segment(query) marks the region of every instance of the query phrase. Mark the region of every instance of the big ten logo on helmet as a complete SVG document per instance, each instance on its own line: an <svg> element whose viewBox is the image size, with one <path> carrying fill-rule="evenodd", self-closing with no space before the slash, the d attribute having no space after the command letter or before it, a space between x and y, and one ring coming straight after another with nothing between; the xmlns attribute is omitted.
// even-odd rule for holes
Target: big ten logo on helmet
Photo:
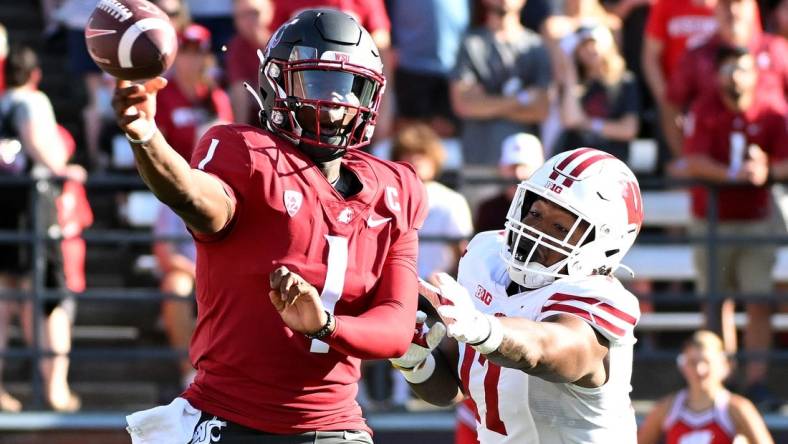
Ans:
<svg viewBox="0 0 788 444"><path fill-rule="evenodd" d="M545 185L546 188L551 191L557 194L559 194L563 191L563 187L559 185L554 182L548 180Z"/></svg>
<svg viewBox="0 0 788 444"><path fill-rule="evenodd" d="M488 306L492 303L492 294L480 285L477 286L474 296Z"/></svg>

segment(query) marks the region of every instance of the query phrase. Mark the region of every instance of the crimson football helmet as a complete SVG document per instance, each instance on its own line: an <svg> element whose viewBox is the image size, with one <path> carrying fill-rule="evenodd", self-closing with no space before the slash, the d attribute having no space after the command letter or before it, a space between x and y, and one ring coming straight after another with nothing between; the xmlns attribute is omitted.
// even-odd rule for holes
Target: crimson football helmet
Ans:
<svg viewBox="0 0 788 444"><path fill-rule="evenodd" d="M379 51L368 32L350 16L338 10L306 10L280 27L272 36L263 54L259 74L259 88L262 104L261 122L268 129L286 137L295 143L324 149L325 153L340 152L366 145L372 136L385 83Z"/></svg>
<svg viewBox="0 0 788 444"><path fill-rule="evenodd" d="M536 289L551 283L557 278L584 276L595 274L606 275L618 268L623 257L634 243L643 221L643 205L638 181L627 165L610 154L591 148L580 148L553 156L528 179L520 183L507 215L505 241L500 257L506 262L510 278L525 288ZM563 239L558 239L522 222L523 217L538 198L544 199L576 215L577 219ZM562 253L563 259L549 267L531 260L540 246ZM583 220L588 224L576 244L569 243L574 233L584 227Z"/></svg>

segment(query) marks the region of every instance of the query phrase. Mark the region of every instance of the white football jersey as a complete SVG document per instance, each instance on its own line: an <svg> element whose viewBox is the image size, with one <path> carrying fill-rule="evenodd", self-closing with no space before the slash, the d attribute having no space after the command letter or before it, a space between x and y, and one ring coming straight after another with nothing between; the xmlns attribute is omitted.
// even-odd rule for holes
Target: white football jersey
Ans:
<svg viewBox="0 0 788 444"><path fill-rule="evenodd" d="M585 388L569 383L554 383L527 374L519 370L501 367L491 363L469 346L460 347L459 374L465 391L476 404L477 431L481 444L516 443L520 444L587 443L636 443L635 415L629 398L634 338L633 331L640 314L637 299L614 278L605 276L560 279L542 288L509 296L505 289L511 282L505 265L498 256L504 241L503 231L478 233L473 239L459 265L458 282L466 288L480 311L498 316L519 317L538 321L557 314L569 314L582 318L609 341L609 379L602 387Z"/></svg>

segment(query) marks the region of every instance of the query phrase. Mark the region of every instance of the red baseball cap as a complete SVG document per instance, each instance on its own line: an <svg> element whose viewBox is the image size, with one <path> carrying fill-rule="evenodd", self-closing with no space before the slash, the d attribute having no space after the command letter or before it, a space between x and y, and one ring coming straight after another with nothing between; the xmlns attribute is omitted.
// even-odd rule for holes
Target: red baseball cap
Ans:
<svg viewBox="0 0 788 444"><path fill-rule="evenodd" d="M179 35L179 45L183 46L191 44L192 45L196 45L200 50L206 52L211 50L211 32L205 27L198 24L191 24L186 27L183 30Z"/></svg>

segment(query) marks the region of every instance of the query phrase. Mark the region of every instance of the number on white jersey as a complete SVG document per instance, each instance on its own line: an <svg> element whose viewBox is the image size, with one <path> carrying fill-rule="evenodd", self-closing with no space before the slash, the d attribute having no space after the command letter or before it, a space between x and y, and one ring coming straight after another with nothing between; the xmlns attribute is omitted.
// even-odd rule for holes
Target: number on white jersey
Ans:
<svg viewBox="0 0 788 444"><path fill-rule="evenodd" d="M499 404L498 385L501 371L501 367L491 362L482 354L478 354L478 361L480 365L487 364L486 373L484 379L484 390L485 404L486 408L484 426L489 430L493 431L505 436L507 435L506 427L500 416L499 409ZM474 359L477 355L476 350L467 344L465 344L465 350L463 360L460 371L460 378L463 383L465 393L470 396L470 392L468 388L469 375ZM476 403L471 397L473 404L473 409L477 420L481 422Z"/></svg>

